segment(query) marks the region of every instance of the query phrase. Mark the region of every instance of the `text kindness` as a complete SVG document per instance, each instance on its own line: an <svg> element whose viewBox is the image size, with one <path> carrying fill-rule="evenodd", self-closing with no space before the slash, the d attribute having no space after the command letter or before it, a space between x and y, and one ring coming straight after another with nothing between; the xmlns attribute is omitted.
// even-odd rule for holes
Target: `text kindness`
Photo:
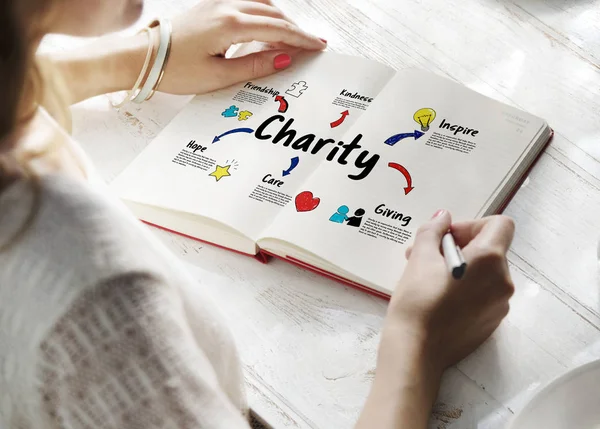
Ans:
<svg viewBox="0 0 600 429"><path fill-rule="evenodd" d="M283 146L315 155L322 151L324 153L328 151L326 158L327 162L336 160L340 165L348 165L348 158L354 158L354 166L360 171L355 174L349 174L348 177L353 180L361 180L368 176L380 159L380 155L376 154L370 155L368 150L357 151L363 147L358 144L362 138L362 134L358 134L351 142L347 143L329 138L319 138L314 134L297 135L297 131L292 128L294 121L293 117L287 120L281 115L274 115L264 121L255 131L255 137L260 140L272 140L273 145L281 142Z"/></svg>

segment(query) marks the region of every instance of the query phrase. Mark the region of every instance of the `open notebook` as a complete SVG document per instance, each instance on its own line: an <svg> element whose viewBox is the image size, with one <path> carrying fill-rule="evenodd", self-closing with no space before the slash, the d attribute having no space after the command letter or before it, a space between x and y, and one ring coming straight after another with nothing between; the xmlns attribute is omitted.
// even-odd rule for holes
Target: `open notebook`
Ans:
<svg viewBox="0 0 600 429"><path fill-rule="evenodd" d="M553 130L543 120L483 96L449 80L424 71L412 70L397 71L369 60L330 53L315 53L296 58L293 67L279 74L194 98L149 146L125 170L110 186L142 221L249 255L274 255L382 295L390 295L404 268L404 250L411 242L418 227L440 208L448 209L456 220L472 219L501 211L550 137Z"/></svg>

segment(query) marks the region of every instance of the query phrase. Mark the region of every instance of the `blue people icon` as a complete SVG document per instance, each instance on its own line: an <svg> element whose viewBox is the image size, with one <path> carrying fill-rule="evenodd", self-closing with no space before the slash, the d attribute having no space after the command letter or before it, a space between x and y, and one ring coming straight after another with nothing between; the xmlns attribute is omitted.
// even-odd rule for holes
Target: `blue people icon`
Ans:
<svg viewBox="0 0 600 429"><path fill-rule="evenodd" d="M362 220L364 213L365 215L365 210L361 208L354 212L354 216L350 217L347 221L347 225L355 227L360 227Z"/></svg>
<svg viewBox="0 0 600 429"><path fill-rule="evenodd" d="M349 211L348 207L344 205L341 205L337 210L337 212L332 215L329 219L332 223L333 222L342 224L344 221L348 220L348 216L347 215Z"/></svg>

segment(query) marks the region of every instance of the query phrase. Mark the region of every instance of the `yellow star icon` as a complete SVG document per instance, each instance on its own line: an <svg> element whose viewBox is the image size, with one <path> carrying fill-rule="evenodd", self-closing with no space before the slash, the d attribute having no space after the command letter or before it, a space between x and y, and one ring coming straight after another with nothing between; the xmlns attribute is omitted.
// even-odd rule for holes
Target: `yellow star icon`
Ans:
<svg viewBox="0 0 600 429"><path fill-rule="evenodd" d="M219 181L222 177L226 176L230 176L229 169L232 165L222 166L217 165L215 171L209 174L209 176L211 176L215 177L216 181Z"/></svg>

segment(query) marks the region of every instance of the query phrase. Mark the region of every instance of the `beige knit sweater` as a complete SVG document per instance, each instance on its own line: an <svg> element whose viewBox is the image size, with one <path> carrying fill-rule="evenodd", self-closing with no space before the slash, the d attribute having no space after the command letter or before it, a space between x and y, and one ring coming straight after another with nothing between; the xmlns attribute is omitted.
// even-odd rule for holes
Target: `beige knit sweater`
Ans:
<svg viewBox="0 0 600 429"><path fill-rule="evenodd" d="M227 429L248 428L240 367L231 337L213 306L175 258L101 186L56 176L43 176L41 183L41 207L23 236L0 254L0 429L60 428L85 429L91 428L130 429L176 428L181 429L218 428ZM17 231L31 208L32 194L30 183L21 180L0 194L0 246Z"/></svg>

